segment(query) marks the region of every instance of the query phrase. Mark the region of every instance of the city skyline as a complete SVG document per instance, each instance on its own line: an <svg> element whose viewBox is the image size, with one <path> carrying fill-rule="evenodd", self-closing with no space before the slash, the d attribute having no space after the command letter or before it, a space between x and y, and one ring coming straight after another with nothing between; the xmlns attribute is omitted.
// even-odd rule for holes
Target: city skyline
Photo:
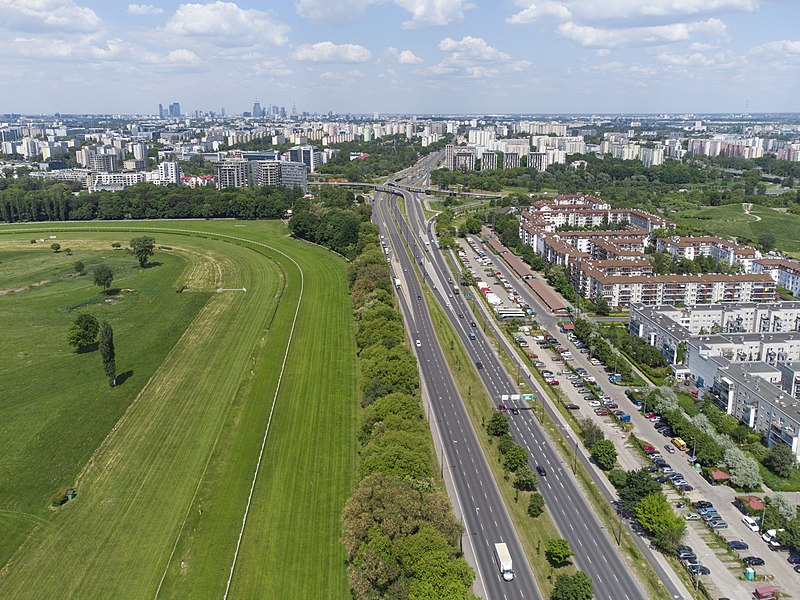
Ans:
<svg viewBox="0 0 800 600"><path fill-rule="evenodd" d="M132 4L74 0L0 1L0 35L6 49L2 62L7 81L0 95L0 113L98 113L155 114L159 103L180 102L183 113L195 110L238 113L251 110L254 101L315 113L534 113L791 112L800 87L800 38L791 24L800 21L798 4L779 0L617 0L599 5L588 0L489 2L485 0L300 0L290 3L225 2Z"/></svg>

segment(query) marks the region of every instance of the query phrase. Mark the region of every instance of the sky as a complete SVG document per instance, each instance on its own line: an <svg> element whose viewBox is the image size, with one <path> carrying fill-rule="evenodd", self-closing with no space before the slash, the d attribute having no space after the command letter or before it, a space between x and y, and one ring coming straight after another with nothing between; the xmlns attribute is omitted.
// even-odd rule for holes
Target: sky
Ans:
<svg viewBox="0 0 800 600"><path fill-rule="evenodd" d="M122 0L0 0L0 113L52 114L58 113L156 114L159 105L179 101L183 111L221 111L234 114L252 110L253 101L311 112L409 114L800 112L800 0L251 0L200 2L158 1L131 4Z"/></svg>

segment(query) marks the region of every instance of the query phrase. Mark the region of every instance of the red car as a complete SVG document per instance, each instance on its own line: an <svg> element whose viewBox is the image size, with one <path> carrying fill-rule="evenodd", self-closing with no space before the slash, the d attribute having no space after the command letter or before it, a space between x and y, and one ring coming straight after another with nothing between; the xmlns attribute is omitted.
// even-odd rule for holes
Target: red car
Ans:
<svg viewBox="0 0 800 600"><path fill-rule="evenodd" d="M655 451L655 447L651 445L646 444L644 445L643 446L643 450L646 452L651 451Z"/></svg>
<svg viewBox="0 0 800 600"><path fill-rule="evenodd" d="M552 386L557 386L559 385L559 381L554 379L547 382L547 383Z"/></svg>
<svg viewBox="0 0 800 600"><path fill-rule="evenodd" d="M648 412L650 413L646 413L645 417L649 419L654 417L657 415L653 412Z"/></svg>
<svg viewBox="0 0 800 600"><path fill-rule="evenodd" d="M618 404L614 403L611 403L607 405L607 408L611 410L618 409Z"/></svg>
<svg viewBox="0 0 800 600"><path fill-rule="evenodd" d="M595 413L599 416L606 416L610 413L607 409L603 408L597 408L599 409L595 409Z"/></svg>
<svg viewBox="0 0 800 600"><path fill-rule="evenodd" d="M502 403L498 405L498 408L500 412L506 412L507 410L507 406L504 404Z"/></svg>

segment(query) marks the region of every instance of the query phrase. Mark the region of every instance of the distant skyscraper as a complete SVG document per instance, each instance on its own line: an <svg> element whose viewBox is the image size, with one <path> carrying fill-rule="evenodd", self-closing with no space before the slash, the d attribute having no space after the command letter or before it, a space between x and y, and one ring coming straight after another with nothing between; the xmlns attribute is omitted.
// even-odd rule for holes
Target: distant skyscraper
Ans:
<svg viewBox="0 0 800 600"><path fill-rule="evenodd" d="M223 107L222 106L220 112L222 117L226 116L225 115L225 108Z"/></svg>
<svg viewBox="0 0 800 600"><path fill-rule="evenodd" d="M169 116L172 117L180 117L181 115L181 111L180 104L177 102L173 102L169 107Z"/></svg>
<svg viewBox="0 0 800 600"><path fill-rule="evenodd" d="M159 118L162 119L164 118L165 114L165 112L162 104L159 104L158 109L159 107Z"/></svg>
<svg viewBox="0 0 800 600"><path fill-rule="evenodd" d="M253 106L252 115L253 117L258 118L263 117L264 115L263 109L262 109L259 101L256 101Z"/></svg>
<svg viewBox="0 0 800 600"><path fill-rule="evenodd" d="M298 113L297 110L296 104L293 102L291 113L292 116L297 116Z"/></svg>

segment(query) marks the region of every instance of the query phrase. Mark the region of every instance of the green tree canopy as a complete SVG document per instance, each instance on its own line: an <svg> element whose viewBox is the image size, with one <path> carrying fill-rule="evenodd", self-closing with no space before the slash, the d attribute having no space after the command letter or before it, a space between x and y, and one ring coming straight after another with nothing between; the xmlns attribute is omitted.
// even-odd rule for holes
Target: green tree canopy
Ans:
<svg viewBox="0 0 800 600"><path fill-rule="evenodd" d="M570 557L574 555L575 553L571 551L568 540L561 538L551 538L546 545L545 554L549 562L555 566L563 565L569 561Z"/></svg>
<svg viewBox="0 0 800 600"><path fill-rule="evenodd" d="M145 267L150 257L153 255L155 246L155 239L148 236L142 236L132 239L130 242L130 246L139 263L139 267Z"/></svg>
<svg viewBox="0 0 800 600"><path fill-rule="evenodd" d="M543 514L545 506L544 499L542 495L537 492L532 493L528 504L527 511L531 517L535 518Z"/></svg>
<svg viewBox="0 0 800 600"><path fill-rule="evenodd" d="M77 316L75 320L70 326L68 332L68 343L78 349L94 344L97 340L98 333L100 328L98 321L92 314L84 313Z"/></svg>
<svg viewBox="0 0 800 600"><path fill-rule="evenodd" d="M493 410L492 414L486 426L487 432L489 435L501 437L509 433L509 424L508 417L501 412L496 410Z"/></svg>
<svg viewBox="0 0 800 600"><path fill-rule="evenodd" d="M100 326L99 335L99 348L104 370L109 382L110 387L116 386L116 374L115 351L113 332L112 328L107 321L103 321Z"/></svg>
<svg viewBox="0 0 800 600"><path fill-rule="evenodd" d="M95 285L102 287L104 291L108 290L113 280L113 270L107 264L101 264L93 269L93 281Z"/></svg>
<svg viewBox="0 0 800 600"><path fill-rule="evenodd" d="M591 448L591 456L602 470L607 471L611 470L616 463L617 457L617 453L614 445L612 441L603 439L596 442Z"/></svg>
<svg viewBox="0 0 800 600"><path fill-rule="evenodd" d="M591 600L593 597L593 588L591 578L582 571L579 571L572 575L560 574L556 577L555 585L550 597L553 600Z"/></svg>
<svg viewBox="0 0 800 600"><path fill-rule="evenodd" d="M791 474L796 463L794 454L789 446L781 443L778 443L771 448L763 461L764 465L778 476L788 478Z"/></svg>
<svg viewBox="0 0 800 600"><path fill-rule="evenodd" d="M674 550L680 542L685 532L686 526L685 521L674 513L665 496L662 492L657 492L644 497L637 505L635 509L635 514L639 523L652 537L655 544L663 550L669 552Z"/></svg>

